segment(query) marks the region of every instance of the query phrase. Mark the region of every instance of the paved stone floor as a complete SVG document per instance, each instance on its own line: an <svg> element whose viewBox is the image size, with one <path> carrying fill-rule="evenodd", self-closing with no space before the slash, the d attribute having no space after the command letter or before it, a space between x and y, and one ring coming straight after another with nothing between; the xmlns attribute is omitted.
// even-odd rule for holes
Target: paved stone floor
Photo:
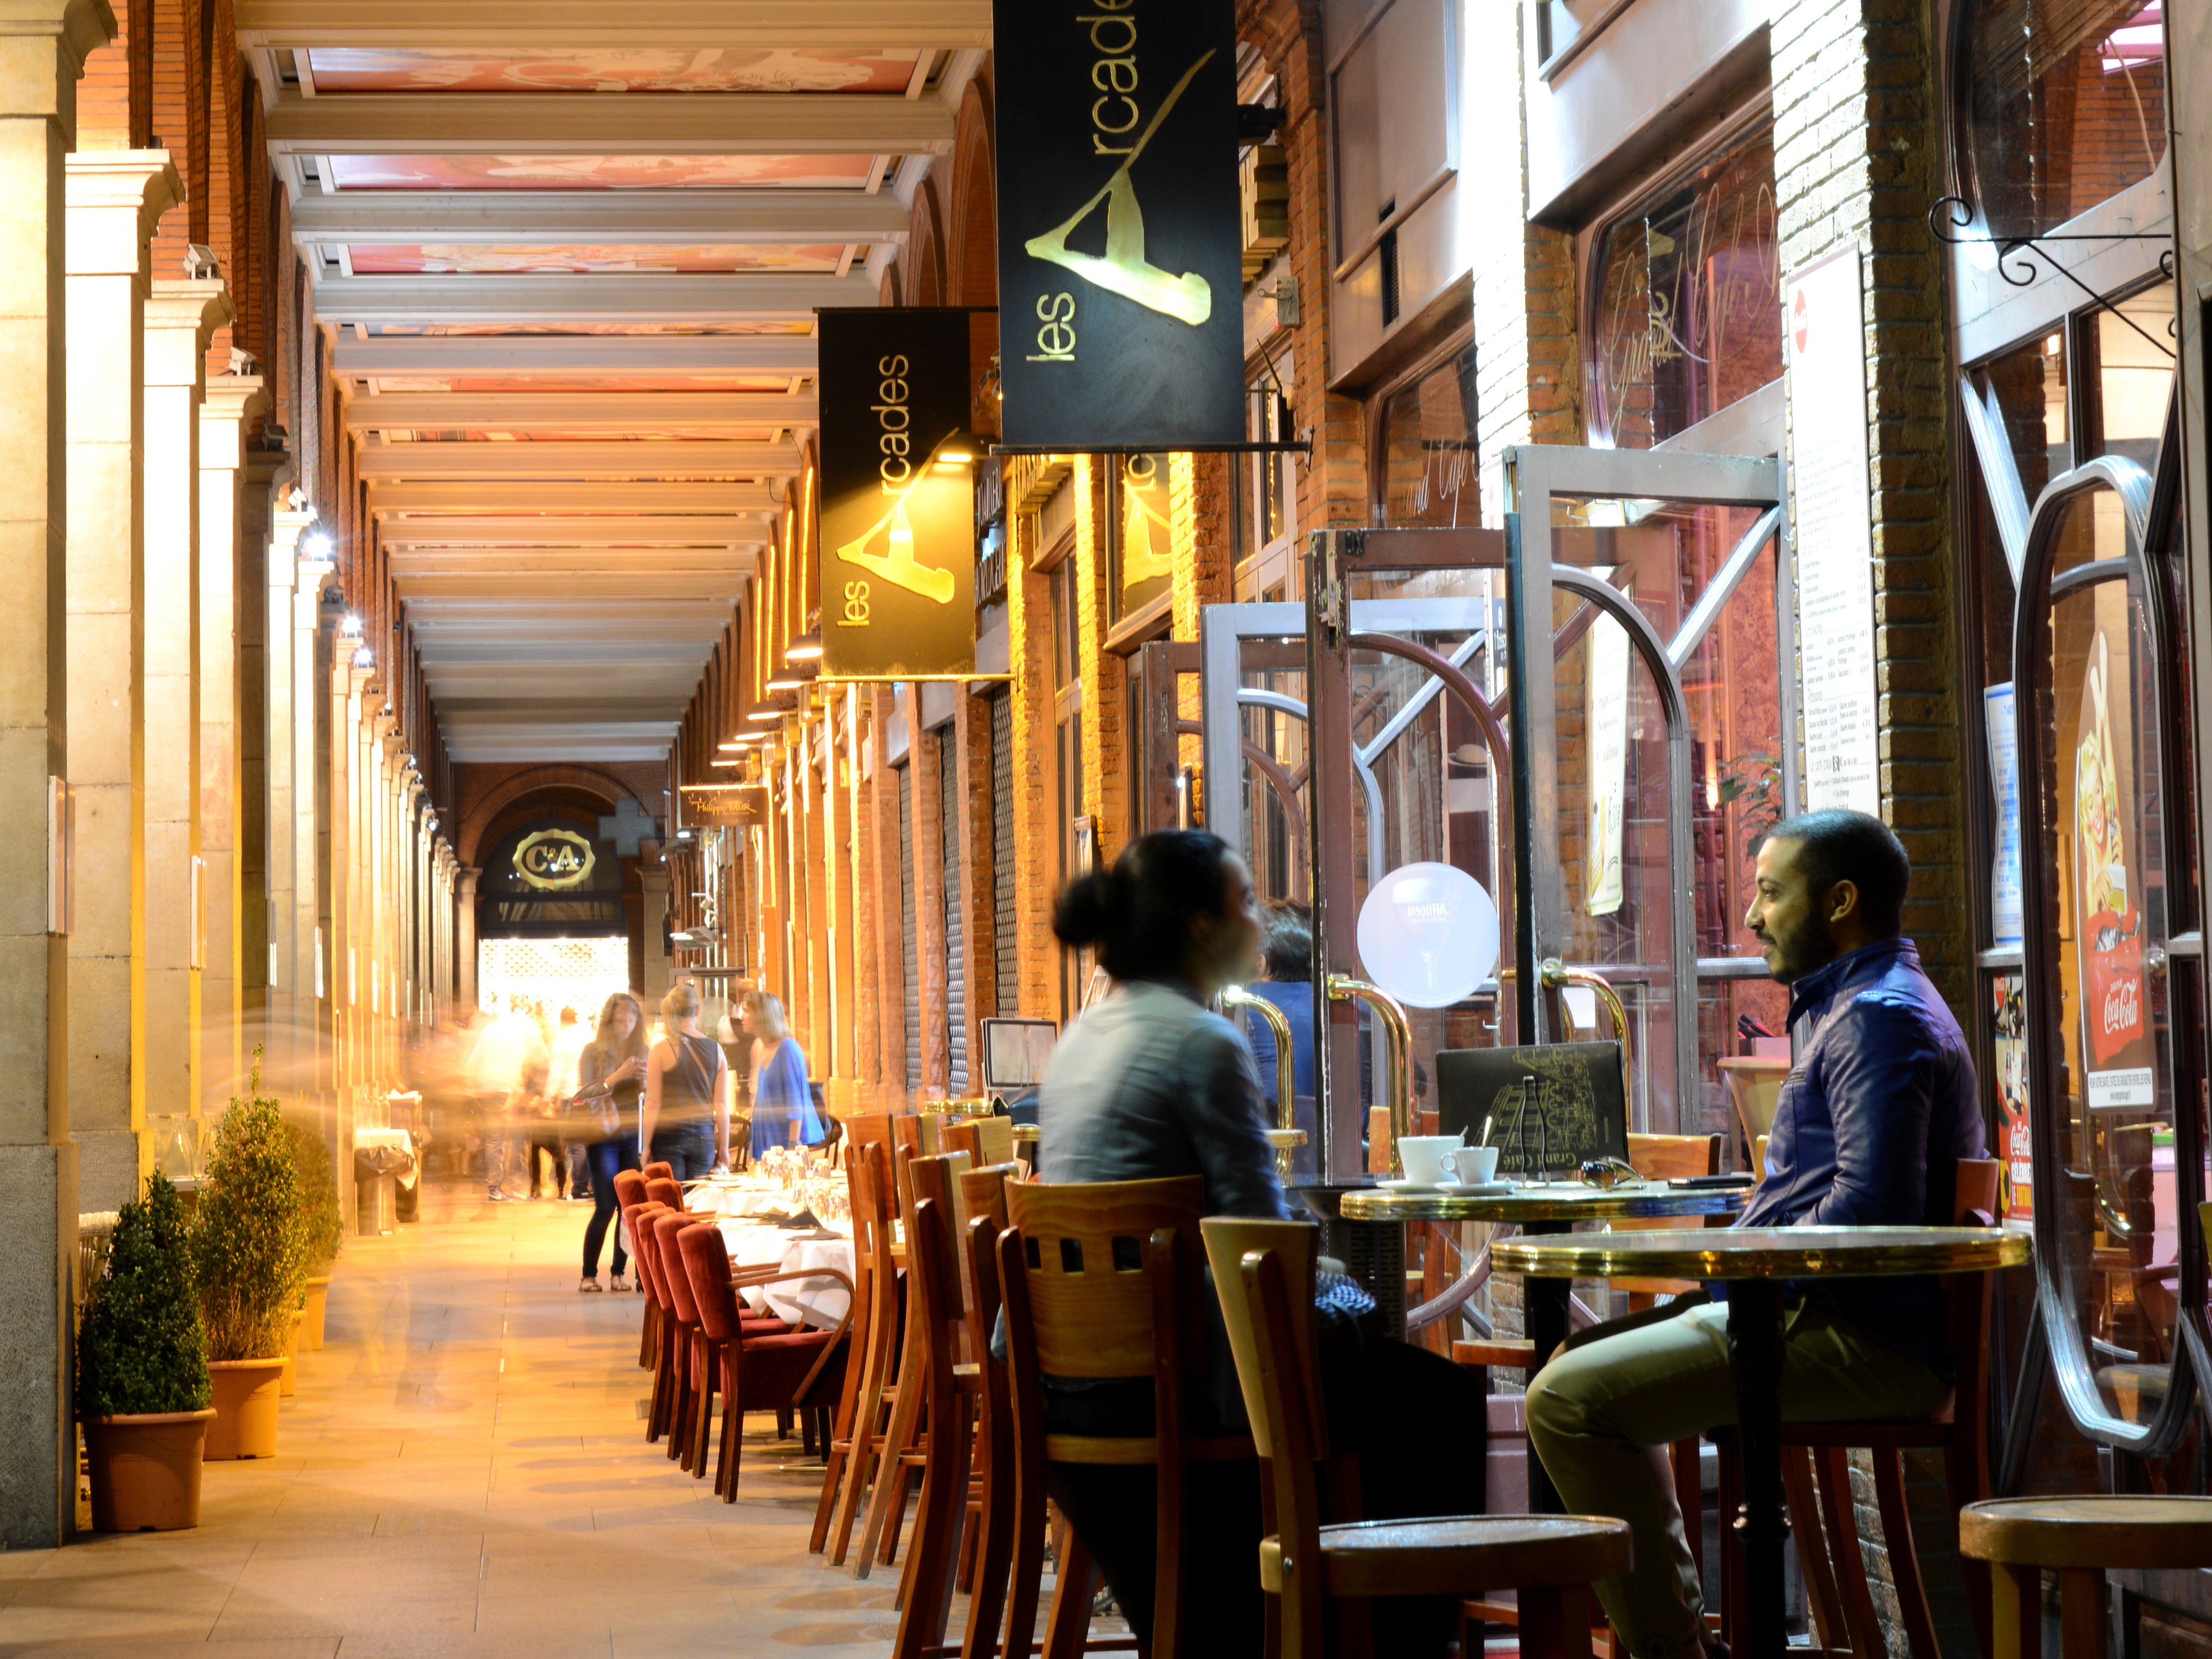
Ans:
<svg viewBox="0 0 2212 1659"><path fill-rule="evenodd" d="M725 1505L642 1440L638 1298L577 1293L576 1264L587 1205L483 1203L480 1188L454 1185L426 1195L423 1221L385 1239L348 1239L330 1295L327 1347L301 1360L297 1395L283 1404L279 1454L273 1461L207 1465L201 1527L181 1534L88 1537L60 1551L0 1553L0 1656L114 1659L584 1659L805 1653L878 1659L894 1635L892 1571L861 1583L805 1551L820 1472L799 1465L799 1447L775 1443L772 1417L752 1418L738 1504Z"/></svg>

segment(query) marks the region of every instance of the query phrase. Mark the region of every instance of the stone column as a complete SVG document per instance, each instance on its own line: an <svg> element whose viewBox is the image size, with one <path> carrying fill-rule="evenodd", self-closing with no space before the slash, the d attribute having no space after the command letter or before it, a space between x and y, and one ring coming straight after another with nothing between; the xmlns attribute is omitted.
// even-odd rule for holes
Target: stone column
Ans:
<svg viewBox="0 0 2212 1659"><path fill-rule="evenodd" d="M169 1126L192 1116L198 1103L194 1035L199 1024L199 888L192 861L200 856L198 700L199 418L206 349L214 329L234 314L222 281L156 279L145 307L145 445L146 524L143 938L143 1021L133 1040L136 1089L148 1119Z"/></svg>
<svg viewBox="0 0 2212 1659"><path fill-rule="evenodd" d="M200 459L198 714L199 755L202 957L195 1098L204 1116L218 1115L230 1095L241 1091L245 1069L244 1018L245 942L240 807L244 797L240 722L243 678L239 652L246 604L258 605L260 596L243 587L240 508L244 422L267 404L260 377L224 375L208 381L199 417ZM255 917L254 935L265 931L265 918Z"/></svg>
<svg viewBox="0 0 2212 1659"><path fill-rule="evenodd" d="M665 863L641 866L640 880L643 900L643 982L640 989L649 1021L672 983L666 935L670 896L669 874ZM469 972L473 981L473 966Z"/></svg>
<svg viewBox="0 0 2212 1659"><path fill-rule="evenodd" d="M328 1105L335 1089L329 1066L331 1049L325 1018L339 986L325 930L326 873L322 843L329 822L324 771L328 757L327 704L330 648L322 615L321 590L333 567L326 557L301 556L296 561L289 629L293 661L290 684L293 695L285 720L293 751L295 812L285 826L291 837L294 879L292 929L300 961L293 1040L294 1078L287 1086L293 1097Z"/></svg>
<svg viewBox="0 0 2212 1659"><path fill-rule="evenodd" d="M184 191L167 151L112 151L69 156L66 167L69 337L68 435L69 589L67 593L69 773L76 793L77 915L68 950L77 1017L70 1024L70 1135L77 1152L80 1201L93 1210L114 1209L135 1196L149 1161L141 1104L134 1097L133 1039L143 1018L143 988L135 972L143 876L143 831L140 799L143 757L144 493L143 325L149 242L159 217Z"/></svg>
<svg viewBox="0 0 2212 1659"><path fill-rule="evenodd" d="M263 727L265 811L264 866L269 941L265 1004L262 1030L264 1076L290 1090L298 1074L300 1022L313 991L313 969L298 931L296 817L307 796L299 788L295 736L296 696L295 629L299 540L313 515L289 502L273 511L270 543L266 554L267 607L264 634Z"/></svg>
<svg viewBox="0 0 2212 1659"><path fill-rule="evenodd" d="M0 0L0 185L11 254L0 272L0 586L10 601L10 625L0 693L0 813L12 829L0 859L0 993L8 1012L0 1051L0 1547L58 1547L73 1518L76 1456L70 1420L72 1283L76 1256L77 1172L67 1115L68 971L65 939L49 931L46 825L52 780L66 776L66 492L64 155L75 141L75 88L87 54L114 35L115 20L105 0Z"/></svg>
<svg viewBox="0 0 2212 1659"><path fill-rule="evenodd" d="M456 945L454 963L457 975L455 994L459 1017L465 1023L478 1007L477 915L477 888L481 871L474 866L457 867L454 911Z"/></svg>

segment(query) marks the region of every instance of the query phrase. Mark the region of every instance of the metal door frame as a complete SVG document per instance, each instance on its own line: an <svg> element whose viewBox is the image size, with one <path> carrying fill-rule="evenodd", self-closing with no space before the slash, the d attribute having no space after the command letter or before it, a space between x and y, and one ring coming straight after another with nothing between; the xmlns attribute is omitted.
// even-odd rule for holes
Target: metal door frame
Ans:
<svg viewBox="0 0 2212 1659"><path fill-rule="evenodd" d="M1699 1097L1697 988L1705 978L1765 977L1765 967L1758 957L1697 957L1688 719L1679 672L1767 544L1777 539L1776 617L1784 817L1795 815L1800 797L1795 584L1788 562L1784 465L1780 459L1531 445L1510 447L1503 453L1509 506L1508 661L1520 662L1525 639L1553 637L1553 593L1561 587L1591 603L1626 629L1656 684L1668 722L1669 849L1674 890L1669 933L1669 963L1675 988L1675 1100L1678 1115ZM1663 642L1634 602L1589 572L1553 562L1552 504L1561 497L1766 508L1731 553L1670 641ZM1566 926L1558 854L1555 696L1551 675L1532 674L1514 688L1510 712L1516 793L1525 805L1514 827L1523 842L1517 861L1528 878L1519 884L1517 1012L1535 1042L1557 1040L1537 988L1536 965L1547 955L1565 957Z"/></svg>
<svg viewBox="0 0 2212 1659"><path fill-rule="evenodd" d="M2156 1415L2130 1431L2105 1408L2079 1334L2078 1304L2063 1264L2061 1193L2068 1168L2060 1135L2061 1083L2072 1037L2053 1003L2057 897L2041 853L2045 795L2055 781L2045 769L2045 702L2051 698L2050 630L2056 603L2069 593L2111 580L2136 580L2143 596L2143 629L2153 669L2151 718L2160 770L2161 838L2166 861L2195 856L2195 826L2176 822L2184 801L2176 789L2168 667L2172 621L2148 559L2154 480L2135 461L2112 454L2094 459L2051 479L2033 505L2026 535L2014 630L2014 718L2022 808L2023 913L2021 967L2033 1178L2038 1319L2042 1351L2075 1428L2094 1442L2144 1458L2168 1455L2192 1420L2208 1360L2201 1306L2189 1293L2187 1258L2192 1242L2186 1187L2202 1181L2203 1156L2197 1094L2180 1086L2190 1079L2183 1031L2169 1031L2176 1076L2167 1079L2174 1102L2176 1238L2185 1279L2176 1286L2176 1327L2169 1388ZM2053 575L2054 532L2077 499L2109 490L2122 504L2124 552ZM2021 1460L2035 1413L2031 1399L2015 1403L2004 1466L2009 1473ZM2169 909L2166 957L2202 955L2202 933L2176 933ZM2024 1380L2040 1373L2032 1352L2023 1368Z"/></svg>

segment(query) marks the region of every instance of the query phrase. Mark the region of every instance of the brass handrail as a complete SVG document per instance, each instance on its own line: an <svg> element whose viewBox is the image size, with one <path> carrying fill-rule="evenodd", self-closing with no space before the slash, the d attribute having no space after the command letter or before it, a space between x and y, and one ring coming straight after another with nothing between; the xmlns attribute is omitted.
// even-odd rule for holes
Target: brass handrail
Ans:
<svg viewBox="0 0 2212 1659"><path fill-rule="evenodd" d="M1346 975L1332 973L1325 980L1327 994L1331 1000L1353 1000L1366 1004L1376 1014L1384 1036L1385 1059L1383 1088L1389 1108L1391 1133L1390 1170L1394 1175L1403 1175L1398 1142L1412 1131L1410 1066L1411 1030L1403 1006L1378 986Z"/></svg>
<svg viewBox="0 0 2212 1659"><path fill-rule="evenodd" d="M1548 957L1539 964L1539 982L1545 988L1556 989L1572 985L1590 988L1605 1008L1621 1049L1624 1102L1632 1102L1632 1042L1629 1022L1625 1006L1608 981L1595 969L1567 966L1560 957ZM1510 982L1517 977L1517 969L1502 967L1497 975L1501 982Z"/></svg>
<svg viewBox="0 0 2212 1659"><path fill-rule="evenodd" d="M1296 1126L1293 1034L1285 1013L1272 1001L1255 995L1237 985L1224 988L1220 999L1224 1009L1232 1007L1255 1012L1269 1025L1276 1044L1277 1127L1267 1135L1275 1150L1278 1174L1286 1181L1291 1172L1293 1149L1305 1143L1306 1137Z"/></svg>

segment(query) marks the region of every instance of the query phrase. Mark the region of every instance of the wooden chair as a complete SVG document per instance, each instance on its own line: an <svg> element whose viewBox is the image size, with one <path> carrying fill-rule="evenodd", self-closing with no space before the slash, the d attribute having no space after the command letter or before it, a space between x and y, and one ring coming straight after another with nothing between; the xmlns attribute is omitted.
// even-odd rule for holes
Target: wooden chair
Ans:
<svg viewBox="0 0 2212 1659"><path fill-rule="evenodd" d="M1980 1501L1962 1509L1959 1526L1960 1554L1982 1565L1994 1588L1988 1605L1990 1640L1984 1648L1996 1659L2040 1659L2043 1572L2057 1572L2064 1659L2105 1659L2112 1623L2101 1604L2107 1569L2179 1571L2212 1568L2212 1497L2074 1496Z"/></svg>
<svg viewBox="0 0 2212 1659"><path fill-rule="evenodd" d="M921 1375L922 1334L908 1294L902 1339L896 1347L896 1364L883 1390L890 1412L877 1451L860 1555L854 1559L854 1577L866 1579L876 1562L893 1564L906 1500L921 1470L921 1439L926 1389L909 1382ZM892 1179L902 1230L910 1235L913 1227L911 1166L923 1154L906 1148L901 1123L915 1123L917 1145L919 1117L893 1120Z"/></svg>
<svg viewBox="0 0 2212 1659"><path fill-rule="evenodd" d="M1185 1492L1190 1463L1249 1458L1255 1455L1249 1436L1199 1437L1187 1433L1184 1405L1187 1382L1203 1370L1205 1352L1199 1223L1204 1203L1199 1176L1097 1184L1007 1184L1008 1226L996 1245L1007 1336L1016 1487L1006 1627L1010 1654L1025 1646L1035 1621L1045 1535L1045 1464L1152 1465L1157 1472L1155 1610L1148 1648L1152 1659L1178 1659L1182 1644ZM1089 1437L1047 1432L1042 1376L1104 1381L1149 1380L1153 1385L1155 1434L1149 1437ZM1048 1656L1085 1650L1093 1565L1088 1547L1070 1530L1058 1539L1056 1584L1047 1643Z"/></svg>
<svg viewBox="0 0 2212 1659"><path fill-rule="evenodd" d="M940 1650L951 1607L969 1492L973 1395L958 1375L957 1349L965 1314L956 1233L955 1182L968 1164L965 1152L914 1158L908 1173L916 1195L908 1231L909 1316L921 1331L916 1371L909 1380L926 1396L928 1426L919 1455L922 1486L913 1539L902 1581L902 1614L892 1649L893 1659L922 1659ZM878 1472L879 1483L895 1473L886 1467Z"/></svg>
<svg viewBox="0 0 2212 1659"><path fill-rule="evenodd" d="M1590 1653L1590 1584L1627 1571L1632 1554L1626 1523L1596 1516L1477 1516L1324 1524L1315 1468L1329 1455L1312 1331L1312 1228L1304 1224L1214 1218L1203 1224L1240 1380L1264 1450L1276 1532L1261 1543L1259 1567L1263 1589L1279 1601L1279 1651L1287 1659L1322 1659L1328 1603L1338 1602L1340 1648L1349 1655L1370 1647L1355 1607L1377 1596L1468 1595L1509 1587L1517 1589L1521 1653L1528 1659L1581 1659Z"/></svg>
<svg viewBox="0 0 2212 1659"><path fill-rule="evenodd" d="M1850 1484L1850 1451L1860 1448L1869 1451L1879 1514L1911 1659L1939 1659L1939 1650L1910 1525L1903 1463L1905 1450L1930 1449L1942 1454L1951 1507L1960 1511L1989 1493L1987 1338L1994 1283L1992 1273L1945 1278L1948 1345L1957 1376L1950 1400L1929 1419L1916 1422L1783 1424L1784 1485L1807 1587L1808 1613L1823 1646L1881 1652L1882 1639L1865 1570ZM1996 1159L1959 1160L1952 1212L1954 1224L1993 1226L2000 1176ZM1743 1565L1738 1534L1722 1528L1723 1623L1727 1632L1743 1630ZM1724 1428L1711 1435L1721 1454L1719 1503L1723 1516L1735 1514L1740 1491L1735 1432ZM1961 1555L1960 1566L1981 1645L1988 1652L1990 1591L1984 1570ZM1686 1526L1700 1528L1699 1509L1693 1499L1683 1508Z"/></svg>
<svg viewBox="0 0 2212 1659"><path fill-rule="evenodd" d="M982 1487L974 1511L974 1548L964 1553L963 1586L969 1597L968 1620L961 1645L962 1659L988 1659L996 1651L1006 1609L1012 1549L1016 1468L1008 1367L990 1357L991 1337L1002 1308L995 1242L1008 1224L1006 1188L1019 1166L1007 1162L962 1173L959 1182L961 1249L968 1276L969 1337L978 1374L975 1444Z"/></svg>
<svg viewBox="0 0 2212 1659"><path fill-rule="evenodd" d="M868 1330L855 1352L863 1373L856 1391L841 1487L826 1524L817 1506L817 1535L827 1547L832 1564L843 1565L863 1498L869 1490L886 1414L894 1400L899 1339L898 1275L893 1252L893 1227L898 1213L891 1164L891 1142L886 1140L855 1142L853 1156L866 1162L866 1187L854 1188L854 1238L856 1258L865 1250L868 1259Z"/></svg>
<svg viewBox="0 0 2212 1659"><path fill-rule="evenodd" d="M844 1158L853 1232L854 1270L848 1328L848 1353L836 1415L823 1449L825 1468L808 1547L811 1554L824 1551L839 1498L848 1479L864 1382L878 1345L892 1340L878 1308L878 1190L889 1181L879 1151L880 1139L864 1143L848 1142ZM872 1431L873 1414L866 1419Z"/></svg>
<svg viewBox="0 0 2212 1659"><path fill-rule="evenodd" d="M1012 1163L1014 1156L1012 1119L994 1116L948 1121L939 1133L945 1150L969 1152L975 1168Z"/></svg>
<svg viewBox="0 0 2212 1659"><path fill-rule="evenodd" d="M853 1311L833 1330L793 1330L775 1321L775 1331L749 1332L737 1286L829 1277L852 1285L842 1274L825 1268L732 1272L726 1243L716 1226L694 1225L676 1230L674 1237L690 1300L697 1313L684 1369L697 1379L690 1401L684 1464L696 1478L703 1474L717 1388L723 1396L724 1409L714 1491L726 1504L735 1503L741 1463L744 1416L750 1411L775 1409L781 1417L829 1398L840 1387Z"/></svg>

